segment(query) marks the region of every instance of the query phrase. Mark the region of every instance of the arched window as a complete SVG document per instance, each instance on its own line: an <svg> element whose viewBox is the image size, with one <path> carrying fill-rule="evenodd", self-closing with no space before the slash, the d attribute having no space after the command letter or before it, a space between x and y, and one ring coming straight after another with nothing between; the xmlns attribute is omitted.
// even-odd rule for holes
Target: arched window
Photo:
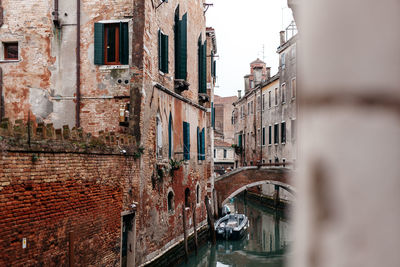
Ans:
<svg viewBox="0 0 400 267"><path fill-rule="evenodd" d="M157 157L161 157L162 155L162 123L160 113L157 113L156 122L157 141L157 148L156 146L157 152Z"/></svg>
<svg viewBox="0 0 400 267"><path fill-rule="evenodd" d="M169 212L173 212L174 210L174 195L172 191L171 190L168 194L168 210Z"/></svg>
<svg viewBox="0 0 400 267"><path fill-rule="evenodd" d="M187 188L185 190L185 207L190 207L190 190L191 189Z"/></svg>
<svg viewBox="0 0 400 267"><path fill-rule="evenodd" d="M201 186L197 185L196 190L196 198L197 196L196 201L198 205L200 202L200 187Z"/></svg>

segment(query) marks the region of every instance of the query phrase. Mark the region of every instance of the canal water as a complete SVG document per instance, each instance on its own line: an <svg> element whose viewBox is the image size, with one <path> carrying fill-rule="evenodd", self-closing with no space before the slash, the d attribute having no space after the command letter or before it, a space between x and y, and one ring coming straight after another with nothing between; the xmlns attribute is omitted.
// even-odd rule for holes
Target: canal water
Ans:
<svg viewBox="0 0 400 267"><path fill-rule="evenodd" d="M194 252L190 257L188 263L181 264L180 267L204 266L211 267L225 267L230 266L234 267L245 266L256 267L260 266L273 267L285 267L287 258L290 256L289 247L292 241L290 232L291 225L286 216L281 212L276 212L245 198L243 194L235 198L232 203L238 213L243 213L247 215L249 219L250 225L247 236L239 241L224 241L218 240L216 246L213 246L209 243L200 248L197 257Z"/></svg>

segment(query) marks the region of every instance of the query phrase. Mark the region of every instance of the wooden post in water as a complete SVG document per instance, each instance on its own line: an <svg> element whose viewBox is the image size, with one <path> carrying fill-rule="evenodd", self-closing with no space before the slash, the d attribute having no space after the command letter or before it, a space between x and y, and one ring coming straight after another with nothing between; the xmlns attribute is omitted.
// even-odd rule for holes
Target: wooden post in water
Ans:
<svg viewBox="0 0 400 267"><path fill-rule="evenodd" d="M185 258L186 263L188 260L189 253L188 250L188 242L187 238L186 221L187 221L185 207L184 205L182 211L183 222L184 238L184 242Z"/></svg>
<svg viewBox="0 0 400 267"><path fill-rule="evenodd" d="M74 267L74 234L73 232L69 232L69 267Z"/></svg>
<svg viewBox="0 0 400 267"><path fill-rule="evenodd" d="M214 246L216 243L216 236L214 226L214 218L211 209L208 196L205 197L205 202L207 211L207 215L210 232L210 235L212 243Z"/></svg>
<svg viewBox="0 0 400 267"><path fill-rule="evenodd" d="M193 213L193 220L194 234L195 250L196 256L198 252L198 242L197 231L196 214L196 204L192 205L194 206Z"/></svg>

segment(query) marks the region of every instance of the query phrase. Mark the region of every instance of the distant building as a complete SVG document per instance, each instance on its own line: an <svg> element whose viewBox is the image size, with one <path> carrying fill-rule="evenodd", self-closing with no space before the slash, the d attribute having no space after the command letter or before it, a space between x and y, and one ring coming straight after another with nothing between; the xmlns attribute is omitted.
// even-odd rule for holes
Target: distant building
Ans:
<svg viewBox="0 0 400 267"><path fill-rule="evenodd" d="M232 104L239 99L235 96L226 97L222 97L215 95L214 97L215 119L215 125L214 138L232 144L234 143L234 127L232 123L232 118L233 106Z"/></svg>
<svg viewBox="0 0 400 267"><path fill-rule="evenodd" d="M233 169L234 167L235 153L234 149L230 143L224 142L220 140L215 140L214 143L214 172L220 175L221 175Z"/></svg>

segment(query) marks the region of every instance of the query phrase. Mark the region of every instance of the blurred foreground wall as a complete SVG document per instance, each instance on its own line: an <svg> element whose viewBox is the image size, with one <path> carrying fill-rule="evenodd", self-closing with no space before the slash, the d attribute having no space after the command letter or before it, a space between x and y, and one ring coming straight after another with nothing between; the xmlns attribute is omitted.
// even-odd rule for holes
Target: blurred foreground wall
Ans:
<svg viewBox="0 0 400 267"><path fill-rule="evenodd" d="M290 264L294 267L341 267L354 266L373 267L380 266L391 267L400 266L400 59L400 0L373 1L369 0L289 0L289 5L294 11L300 34L298 75L299 89L301 99L299 131L299 174L297 178L298 200L295 212L295 254Z"/></svg>

